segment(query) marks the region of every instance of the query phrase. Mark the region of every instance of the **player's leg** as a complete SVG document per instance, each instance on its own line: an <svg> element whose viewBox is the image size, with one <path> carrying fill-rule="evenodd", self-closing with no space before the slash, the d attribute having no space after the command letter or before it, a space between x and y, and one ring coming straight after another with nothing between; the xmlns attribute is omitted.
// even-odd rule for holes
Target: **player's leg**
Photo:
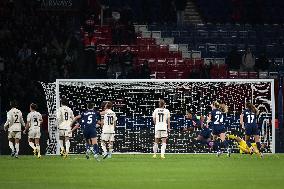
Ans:
<svg viewBox="0 0 284 189"><path fill-rule="evenodd" d="M158 144L161 137L160 135L160 131L155 131L155 140L153 146L153 158L156 158L156 154L158 150Z"/></svg>
<svg viewBox="0 0 284 189"><path fill-rule="evenodd" d="M15 151L15 157L18 158L19 150L19 144L21 137L21 132L16 132L15 135L15 149L16 153Z"/></svg>
<svg viewBox="0 0 284 189"><path fill-rule="evenodd" d="M65 134L64 130L59 130L59 137L60 151L60 155L63 156L65 152L64 147L64 137L65 139L64 134Z"/></svg>
<svg viewBox="0 0 284 189"><path fill-rule="evenodd" d="M113 150L114 136L114 134L110 134L109 137L109 156L107 157L111 158Z"/></svg>
<svg viewBox="0 0 284 189"><path fill-rule="evenodd" d="M38 138L33 139L35 140L35 147L36 145L35 149L36 147L37 157L40 158L41 157L40 148L40 143L39 145L40 139Z"/></svg>
<svg viewBox="0 0 284 189"><path fill-rule="evenodd" d="M167 136L162 136L162 140L161 151L161 158L164 159L165 158L165 154L166 146Z"/></svg>
<svg viewBox="0 0 284 189"><path fill-rule="evenodd" d="M257 149L256 153L258 154L262 157L263 157L262 148L261 147L260 140L260 136L258 135L254 135L254 137Z"/></svg>
<svg viewBox="0 0 284 189"><path fill-rule="evenodd" d="M67 157L69 153L70 145L70 143L69 136L65 136L65 146L66 150L64 156L65 157Z"/></svg>
<svg viewBox="0 0 284 189"><path fill-rule="evenodd" d="M107 138L107 134L103 133L102 132L101 139L101 145L103 152L103 158L106 158L108 154L106 144Z"/></svg>
<svg viewBox="0 0 284 189"><path fill-rule="evenodd" d="M34 155L36 156L36 148L34 143L33 138L30 138L30 135L28 139L29 145L33 150Z"/></svg>
<svg viewBox="0 0 284 189"><path fill-rule="evenodd" d="M86 150L86 158L89 159L90 153L90 149L91 143L90 138L89 140L85 134L84 133L85 140L86 144L85 142Z"/></svg>
<svg viewBox="0 0 284 189"><path fill-rule="evenodd" d="M14 157L15 153L15 149L14 145L13 141L14 143L14 139L12 135L13 135L12 132L9 132L8 134L9 146L11 150L11 157Z"/></svg>
<svg viewBox="0 0 284 189"><path fill-rule="evenodd" d="M98 161L99 161L99 157L98 153L99 155L99 150L97 141L97 137L93 137L95 138L91 138L92 148L93 146L92 150L94 155L94 158Z"/></svg>
<svg viewBox="0 0 284 189"><path fill-rule="evenodd" d="M230 157L231 153L231 148L230 150L229 145L226 139L226 137L225 133L220 133L220 138L222 142L222 145L224 149L223 150L227 152L227 156Z"/></svg>

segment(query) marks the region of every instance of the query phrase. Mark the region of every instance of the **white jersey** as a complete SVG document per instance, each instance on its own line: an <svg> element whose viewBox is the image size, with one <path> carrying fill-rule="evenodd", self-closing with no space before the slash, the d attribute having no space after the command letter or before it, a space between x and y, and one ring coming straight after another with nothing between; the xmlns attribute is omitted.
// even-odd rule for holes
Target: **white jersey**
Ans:
<svg viewBox="0 0 284 189"><path fill-rule="evenodd" d="M8 112L7 113L7 120L5 124L5 126L7 125L9 126L8 131L21 131L21 127L22 125L24 126L25 124L23 119L22 112L19 110L15 108L13 108Z"/></svg>
<svg viewBox="0 0 284 189"><path fill-rule="evenodd" d="M167 121L169 117L170 119L170 113L168 109L164 108L156 108L153 113L153 118L156 122L155 127L155 131L159 131L158 130L162 131L162 130L166 131L167 129Z"/></svg>
<svg viewBox="0 0 284 189"><path fill-rule="evenodd" d="M39 112L35 111L33 111L29 113L27 117L27 122L31 123L30 124L30 129L33 129L35 127L40 127L40 125L42 121L42 116Z"/></svg>
<svg viewBox="0 0 284 189"><path fill-rule="evenodd" d="M102 133L115 133L115 124L117 120L116 114L110 109L108 109L104 111L104 122L103 126Z"/></svg>
<svg viewBox="0 0 284 189"><path fill-rule="evenodd" d="M58 120L59 129L63 130L67 130L71 129L70 123L71 124L74 118L74 116L73 112L70 107L64 106L62 106L58 109L57 114L57 122Z"/></svg>

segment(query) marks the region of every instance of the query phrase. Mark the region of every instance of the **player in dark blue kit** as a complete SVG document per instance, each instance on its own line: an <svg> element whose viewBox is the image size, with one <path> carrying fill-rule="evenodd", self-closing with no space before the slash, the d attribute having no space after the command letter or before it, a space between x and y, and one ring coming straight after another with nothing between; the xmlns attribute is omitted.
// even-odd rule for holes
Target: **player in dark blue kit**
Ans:
<svg viewBox="0 0 284 189"><path fill-rule="evenodd" d="M212 131L210 130L208 125L206 124L205 123L205 116L200 116L200 118L199 123L200 121L200 126L201 130L196 139L198 141L203 142L201 143L206 143L211 150L213 143L211 139L211 133Z"/></svg>
<svg viewBox="0 0 284 189"><path fill-rule="evenodd" d="M230 158L231 152L231 148L230 150L229 145L226 139L225 132L224 119L225 121L225 113L227 113L228 109L226 105L224 104L219 104L216 100L211 106L212 110L209 114L207 121L210 122L211 122L212 128L213 137L214 143L214 147L218 147L217 156L220 156L222 153L223 152L219 149L222 147L225 149L227 149L227 154ZM217 145L217 137L220 137L221 141L221 145Z"/></svg>
<svg viewBox="0 0 284 189"><path fill-rule="evenodd" d="M96 126L97 122L100 122L99 113L94 110L94 104L92 103L88 103L87 106L87 111L83 112L82 114L75 117L71 125L72 125L81 119L81 129L82 127L84 137L86 141L86 158L89 159L90 152L92 152L94 154L94 158L98 161L99 161L99 151L97 139L97 135ZM76 124L76 125L72 130L71 132L80 127L79 124Z"/></svg>
<svg viewBox="0 0 284 189"><path fill-rule="evenodd" d="M250 137L253 136L258 149L261 155L261 158L263 155L261 149L260 139L258 126L256 120L257 120L257 116L259 112L258 110L252 103L248 102L245 105L245 109L240 116L240 124L241 124L243 129L245 129L245 140L247 144L247 145L250 149L251 153L253 153L253 148L250 141Z"/></svg>
<svg viewBox="0 0 284 189"><path fill-rule="evenodd" d="M196 115L192 115L194 114L190 112L186 112L188 113L185 116L185 121L184 125L185 124L182 129L184 131L193 131L194 129L194 127L196 127L200 125L200 121Z"/></svg>

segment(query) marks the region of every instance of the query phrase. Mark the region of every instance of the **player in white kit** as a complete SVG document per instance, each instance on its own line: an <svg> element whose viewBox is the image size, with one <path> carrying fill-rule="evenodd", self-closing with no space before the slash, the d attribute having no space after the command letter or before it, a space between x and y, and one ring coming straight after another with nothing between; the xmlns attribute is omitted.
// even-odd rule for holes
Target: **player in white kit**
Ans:
<svg viewBox="0 0 284 189"><path fill-rule="evenodd" d="M38 157L39 158L41 157L40 150L40 146L39 142L41 135L40 128L43 120L42 119L42 115L38 112L36 111L37 107L37 104L31 103L30 106L30 112L27 116L27 120L26 127L23 133L25 134L27 130L29 130L28 135L28 139L30 147L32 147L34 155Z"/></svg>
<svg viewBox="0 0 284 189"><path fill-rule="evenodd" d="M19 148L19 142L21 138L21 132L22 126L26 125L25 124L23 119L22 112L16 108L17 106L17 102L15 101L11 101L10 103L11 109L8 113L7 111L7 120L4 125L4 129L7 130L8 130L8 134L9 146L12 152L11 151L11 156L17 158L18 158ZM13 142L15 142L15 147L13 143Z"/></svg>
<svg viewBox="0 0 284 189"><path fill-rule="evenodd" d="M103 123L102 127L101 146L103 150L103 158L105 158L108 156L110 159L113 151L113 144L114 140L116 123L117 119L115 112L114 113L111 109L113 105L112 102L107 102L105 106ZM108 151L107 153L107 148L106 144L108 142L109 153Z"/></svg>
<svg viewBox="0 0 284 189"><path fill-rule="evenodd" d="M165 158L166 142L168 136L168 132L166 131L170 130L170 114L169 110L165 108L165 102L164 100L160 100L159 103L159 108L156 108L153 113L153 119L155 126L155 141L153 147L153 151L154 153L153 158L156 158L156 154L158 149L158 144L161 138L162 141L161 152L161 158L163 159Z"/></svg>
<svg viewBox="0 0 284 189"><path fill-rule="evenodd" d="M59 133L60 151L61 156L65 157L65 158L67 157L69 153L70 143L69 139L72 135L71 128L71 126L70 126L74 118L74 115L72 109L67 106L68 104L68 102L66 98L62 98L61 101L61 106L57 111L57 118ZM65 148L67 149L64 149L64 140L65 142Z"/></svg>

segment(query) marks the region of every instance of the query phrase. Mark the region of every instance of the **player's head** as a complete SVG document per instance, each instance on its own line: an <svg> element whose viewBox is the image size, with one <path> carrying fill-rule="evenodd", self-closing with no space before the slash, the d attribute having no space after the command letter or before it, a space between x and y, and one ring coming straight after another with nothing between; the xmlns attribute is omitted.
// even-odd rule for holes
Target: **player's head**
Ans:
<svg viewBox="0 0 284 189"><path fill-rule="evenodd" d="M191 111L190 113L189 110L186 115L187 120L188 119L192 119L193 115Z"/></svg>
<svg viewBox="0 0 284 189"><path fill-rule="evenodd" d="M219 102L215 101L214 101L211 106L213 110L214 109L219 109L220 105Z"/></svg>
<svg viewBox="0 0 284 189"><path fill-rule="evenodd" d="M101 107L102 111L105 110L107 102L108 101L104 101L101 103Z"/></svg>
<svg viewBox="0 0 284 189"><path fill-rule="evenodd" d="M162 99L160 99L159 104L159 108L164 108L165 106L165 101Z"/></svg>
<svg viewBox="0 0 284 189"><path fill-rule="evenodd" d="M35 111L37 108L37 104L33 103L31 103L30 106L30 111Z"/></svg>
<svg viewBox="0 0 284 189"><path fill-rule="evenodd" d="M108 101L105 106L105 109L111 109L113 105L114 104L110 101Z"/></svg>
<svg viewBox="0 0 284 189"><path fill-rule="evenodd" d="M92 102L88 103L87 104L87 109L91 110L94 109L94 103L90 103Z"/></svg>
<svg viewBox="0 0 284 189"><path fill-rule="evenodd" d="M61 100L61 105L63 106L67 106L68 105L68 101L64 96Z"/></svg>
<svg viewBox="0 0 284 189"><path fill-rule="evenodd" d="M11 108L16 108L18 105L17 101L15 100L11 100L10 103Z"/></svg>
<svg viewBox="0 0 284 189"><path fill-rule="evenodd" d="M221 110L223 113L227 113L228 111L228 106L227 105L222 103L223 104L219 104L220 111Z"/></svg>
<svg viewBox="0 0 284 189"><path fill-rule="evenodd" d="M246 108L250 110L252 112L256 114L258 114L258 109L250 102L246 102L246 105L245 103Z"/></svg>

